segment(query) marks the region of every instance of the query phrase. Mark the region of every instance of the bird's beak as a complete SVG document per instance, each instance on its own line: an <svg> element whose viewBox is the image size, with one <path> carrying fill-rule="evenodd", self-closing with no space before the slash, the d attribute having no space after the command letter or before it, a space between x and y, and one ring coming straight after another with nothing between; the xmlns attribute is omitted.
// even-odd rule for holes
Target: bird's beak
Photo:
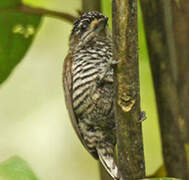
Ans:
<svg viewBox="0 0 189 180"><path fill-rule="evenodd" d="M107 24L108 18L106 17L104 18L102 18L98 20L98 24L96 25L100 26L104 26L104 28Z"/></svg>
<svg viewBox="0 0 189 180"><path fill-rule="evenodd" d="M107 24L108 19L106 16L105 18L101 18L97 20L97 19L93 21L91 25L93 26L93 29L97 32L101 32L104 28L105 30L105 28Z"/></svg>

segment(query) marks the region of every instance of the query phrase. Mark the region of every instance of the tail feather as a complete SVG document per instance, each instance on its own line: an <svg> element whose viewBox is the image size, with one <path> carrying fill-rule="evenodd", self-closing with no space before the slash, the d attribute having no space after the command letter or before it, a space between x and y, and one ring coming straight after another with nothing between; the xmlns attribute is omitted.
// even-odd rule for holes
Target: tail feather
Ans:
<svg viewBox="0 0 189 180"><path fill-rule="evenodd" d="M121 177L117 166L114 158L114 152L113 148L114 149L113 145L106 143L107 144L101 143L97 146L97 152L100 160L103 165L107 171L112 177L113 178L115 179L113 180L121 180Z"/></svg>

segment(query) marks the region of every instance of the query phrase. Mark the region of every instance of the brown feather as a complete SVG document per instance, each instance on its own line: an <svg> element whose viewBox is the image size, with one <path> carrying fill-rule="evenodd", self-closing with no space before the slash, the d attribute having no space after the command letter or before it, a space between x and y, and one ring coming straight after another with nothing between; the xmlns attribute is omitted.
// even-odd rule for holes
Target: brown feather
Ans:
<svg viewBox="0 0 189 180"><path fill-rule="evenodd" d="M67 108L71 119L72 125L73 126L75 131L76 131L77 135L84 146L92 156L96 159L98 159L98 157L97 153L93 152L90 151L87 146L85 142L84 143L84 139L81 134L79 129L78 122L77 118L73 110L72 97L72 67L73 59L71 54L69 53L66 57L64 61L64 65L63 70L64 68L63 75L63 79L64 93L66 105Z"/></svg>

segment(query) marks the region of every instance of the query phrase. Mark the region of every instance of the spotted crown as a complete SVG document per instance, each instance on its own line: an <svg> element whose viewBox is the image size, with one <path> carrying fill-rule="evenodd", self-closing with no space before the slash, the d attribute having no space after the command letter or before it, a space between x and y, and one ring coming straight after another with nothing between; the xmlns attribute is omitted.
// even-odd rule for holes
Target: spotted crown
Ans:
<svg viewBox="0 0 189 180"><path fill-rule="evenodd" d="M90 12L86 12L81 15L74 23L74 25L71 35L72 35L78 31L80 26L85 22L88 22L90 24L94 19L107 18L106 16L105 16L101 13L97 11L88 11Z"/></svg>

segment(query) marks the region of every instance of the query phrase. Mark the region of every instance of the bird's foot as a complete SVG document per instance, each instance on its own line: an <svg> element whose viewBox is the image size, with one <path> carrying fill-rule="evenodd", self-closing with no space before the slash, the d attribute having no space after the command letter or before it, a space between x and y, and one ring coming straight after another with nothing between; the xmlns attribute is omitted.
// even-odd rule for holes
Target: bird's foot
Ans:
<svg viewBox="0 0 189 180"><path fill-rule="evenodd" d="M113 66L118 64L119 62L120 64L120 60L111 59L110 61L110 65L112 65Z"/></svg>
<svg viewBox="0 0 189 180"><path fill-rule="evenodd" d="M146 112L145 111L141 111L140 113L140 117L139 122L143 122L147 117L146 116Z"/></svg>

